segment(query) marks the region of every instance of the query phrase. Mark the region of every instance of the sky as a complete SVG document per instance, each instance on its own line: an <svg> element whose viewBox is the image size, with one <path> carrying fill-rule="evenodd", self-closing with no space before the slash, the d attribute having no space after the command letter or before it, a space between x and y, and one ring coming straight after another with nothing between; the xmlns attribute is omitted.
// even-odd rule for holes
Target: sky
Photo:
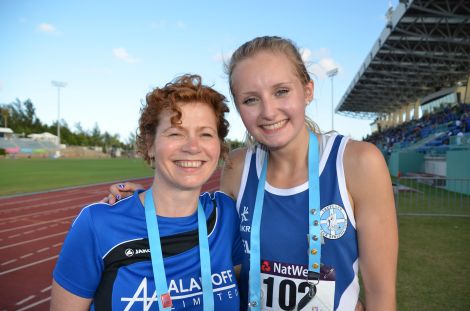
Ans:
<svg viewBox="0 0 470 311"><path fill-rule="evenodd" d="M273 35L285 37L294 41L300 49L315 83L315 100L307 107L307 114L325 131L331 130L332 101L335 108L385 26L385 14L389 5L396 7L398 0L363 0L359 1L341 0L237 0L159 1L155 0L113 1L79 0L62 1L44 0L0 0L0 104L8 104L16 100L31 99L36 109L36 114L43 123L52 124L58 117L58 88L52 85L51 81L67 82L66 86L60 89L60 116L73 131L79 123L84 130L90 130L97 124L101 131L119 135L123 142L136 130L143 100L148 92L186 73L200 74L205 84L211 85L229 99L230 140L243 140L245 129L231 99L223 66L237 47L256 36ZM359 140L369 134L371 120L362 120L336 114L334 118L334 130ZM326 76L326 72L336 67L340 70L332 80Z"/></svg>

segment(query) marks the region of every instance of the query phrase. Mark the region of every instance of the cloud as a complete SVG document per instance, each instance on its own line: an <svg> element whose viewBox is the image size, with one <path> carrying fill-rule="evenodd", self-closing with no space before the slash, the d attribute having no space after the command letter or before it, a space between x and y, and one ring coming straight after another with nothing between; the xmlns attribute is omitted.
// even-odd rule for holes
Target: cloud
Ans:
<svg viewBox="0 0 470 311"><path fill-rule="evenodd" d="M307 49L301 49L300 51L302 58L307 65L308 69L316 78L323 79L327 78L327 72L332 69L338 68L339 72L342 73L342 68L330 55L329 50L325 48L322 48L314 51Z"/></svg>
<svg viewBox="0 0 470 311"><path fill-rule="evenodd" d="M305 62L309 61L312 55L312 51L309 49L304 48L299 50L301 51L300 52L302 60Z"/></svg>
<svg viewBox="0 0 470 311"><path fill-rule="evenodd" d="M42 24L38 25L38 30L42 32L49 33L57 33L57 31L55 27L51 24L45 23L40 23Z"/></svg>
<svg viewBox="0 0 470 311"><path fill-rule="evenodd" d="M140 59L132 56L123 48L115 48L111 51L113 51L113 55L118 59L132 64L140 62Z"/></svg>
<svg viewBox="0 0 470 311"><path fill-rule="evenodd" d="M327 72L332 69L338 68L339 72L342 73L342 67L331 57L328 49L324 48L319 49L313 51L307 48L303 48L299 50L301 55L302 59L305 63L309 72L313 74L316 77L314 78L323 79L327 78ZM219 62L228 63L233 53L233 51L225 53L220 52L214 55L213 58L214 61Z"/></svg>

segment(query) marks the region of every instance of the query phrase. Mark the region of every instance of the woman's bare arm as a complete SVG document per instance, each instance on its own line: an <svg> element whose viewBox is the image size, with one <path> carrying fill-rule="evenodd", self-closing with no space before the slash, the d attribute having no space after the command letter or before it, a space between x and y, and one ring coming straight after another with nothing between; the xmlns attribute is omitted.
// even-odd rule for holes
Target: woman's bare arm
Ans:
<svg viewBox="0 0 470 311"><path fill-rule="evenodd" d="M68 291L59 285L57 282L53 281L52 288L52 294L50 308L51 311L82 311L89 310L92 299L83 298L73 294Z"/></svg>
<svg viewBox="0 0 470 311"><path fill-rule="evenodd" d="M381 153L374 145L364 142L350 141L345 150L344 163L347 187L353 202L357 229L359 250L359 262L365 293L365 304L366 310L396 310L396 281L398 246L398 235L396 213L392 186L388 169Z"/></svg>

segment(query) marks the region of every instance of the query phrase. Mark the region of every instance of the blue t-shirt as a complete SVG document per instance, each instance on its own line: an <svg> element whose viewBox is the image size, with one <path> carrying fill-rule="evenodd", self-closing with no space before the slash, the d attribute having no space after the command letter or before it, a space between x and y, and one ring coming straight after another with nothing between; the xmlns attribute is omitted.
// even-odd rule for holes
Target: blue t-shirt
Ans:
<svg viewBox="0 0 470 311"><path fill-rule="evenodd" d="M146 225L144 208L137 193L119 202L111 208L102 202L84 207L73 223L70 231L67 236L53 273L54 280L71 293L84 298L93 298L91 310L158 310ZM233 266L241 263L242 253L239 231L239 222L233 200L221 191L213 194L205 193L199 196L207 218L214 296L214 303L216 310L239 310L239 294ZM197 212L190 216L177 218L158 217L165 271L174 309L179 310L202 310L203 302L200 277L200 262L198 243Z"/></svg>

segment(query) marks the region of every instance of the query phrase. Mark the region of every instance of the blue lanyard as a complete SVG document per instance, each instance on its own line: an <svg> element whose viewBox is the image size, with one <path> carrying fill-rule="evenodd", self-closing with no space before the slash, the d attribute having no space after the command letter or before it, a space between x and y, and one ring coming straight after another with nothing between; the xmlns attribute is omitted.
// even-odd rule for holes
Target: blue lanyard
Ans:
<svg viewBox="0 0 470 311"><path fill-rule="evenodd" d="M146 190L145 199L145 212L148 236L151 253L151 258L154 277L159 306L159 310L171 309L172 305L171 297L168 288L165 271L157 219L155 214L156 206L153 199L152 188ZM198 203L198 231L200 256L201 274L203 297L203 311L209 311L214 310L213 289L211 278L211 270L210 255L206 220L205 213L199 200Z"/></svg>
<svg viewBox="0 0 470 311"><path fill-rule="evenodd" d="M315 277L318 281L320 273L321 243L320 228L320 215L319 166L318 143L317 137L310 131L309 136L308 161L308 183L309 205L309 232L308 239L309 243L308 256L308 263L309 277ZM251 227L250 244L250 258L249 285L249 307L253 310L261 310L261 299L260 252L260 228L264 197L268 158L268 154L266 154L259 181L258 186Z"/></svg>

